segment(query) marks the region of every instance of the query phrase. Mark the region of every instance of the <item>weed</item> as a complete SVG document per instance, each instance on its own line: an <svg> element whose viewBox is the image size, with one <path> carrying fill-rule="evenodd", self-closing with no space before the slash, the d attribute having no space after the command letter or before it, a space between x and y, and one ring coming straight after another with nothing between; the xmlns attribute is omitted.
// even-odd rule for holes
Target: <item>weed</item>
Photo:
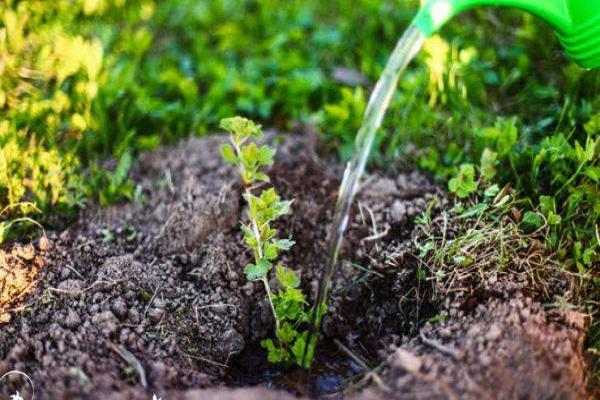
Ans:
<svg viewBox="0 0 600 400"><path fill-rule="evenodd" d="M268 359L270 363L294 364L301 365L306 343L307 332L298 330L300 325L308 321L306 296L299 287L300 281L294 272L277 261L280 252L289 250L295 243L291 239L278 239L276 230L271 227L271 223L289 212L292 201L281 200L274 188L263 190L256 196L253 191L260 188L261 183L270 181L268 175L264 172L264 168L272 165L276 150L266 145L258 147L251 139L259 139L262 135L261 127L248 119L237 117L221 120L221 127L229 133L230 144L222 144L221 153L224 160L238 167L245 188L243 196L247 203L249 224L241 223L241 228L246 243L253 253L255 263L250 263L243 269L249 281L259 281L263 283L275 322L275 332L276 340L266 339L260 343L268 352ZM276 292L271 288L269 281L269 272L275 267L276 277L281 289ZM313 342L309 350L304 366L310 365L314 348Z"/></svg>
<svg viewBox="0 0 600 400"><path fill-rule="evenodd" d="M522 226L526 218L519 220L518 208L520 204L502 190L495 190L496 194L488 196L479 202L468 201L449 211L442 210L433 216L419 218L414 243L419 252L419 268L425 279L432 281L441 299L449 293L473 292L480 285L498 280L503 274L519 275L530 290L535 290L541 296L549 300L555 300L550 294L559 291L570 298L577 296L578 289L584 282L579 275L564 270L557 260L557 254L542 242L545 232L549 227L546 220L535 230L524 234Z"/></svg>

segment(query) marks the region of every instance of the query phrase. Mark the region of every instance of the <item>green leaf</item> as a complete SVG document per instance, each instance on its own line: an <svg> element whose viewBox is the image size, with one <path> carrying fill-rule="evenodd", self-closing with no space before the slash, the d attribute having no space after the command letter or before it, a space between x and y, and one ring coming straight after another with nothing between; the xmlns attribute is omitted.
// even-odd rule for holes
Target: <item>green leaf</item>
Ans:
<svg viewBox="0 0 600 400"><path fill-rule="evenodd" d="M453 259L454 263L458 266L465 267L470 265L473 263L473 259L470 257L459 255L461 256L454 256Z"/></svg>
<svg viewBox="0 0 600 400"><path fill-rule="evenodd" d="M513 118L506 119L499 117L496 122L494 128L497 135L495 138L496 142L496 150L500 156L505 156L511 152L516 144L518 140L518 130L516 125L517 119Z"/></svg>
<svg viewBox="0 0 600 400"><path fill-rule="evenodd" d="M261 126L256 124L251 120L241 117L237 116L235 117L227 118L220 120L220 127L225 130L229 133L236 136L236 139L239 141L248 137L260 138L262 134Z"/></svg>
<svg viewBox="0 0 600 400"><path fill-rule="evenodd" d="M254 142L249 143L251 144L240 146L240 153L239 157L242 163L247 169L254 170L258 162L259 152L258 148Z"/></svg>
<svg viewBox="0 0 600 400"><path fill-rule="evenodd" d="M268 353L267 358L269 362L274 364L279 363L286 361L287 357L287 350L276 347L272 340L273 339L265 339L260 342L261 346L266 349Z"/></svg>
<svg viewBox="0 0 600 400"><path fill-rule="evenodd" d="M560 215L553 213L555 212L550 212L548 216L548 223L551 225L556 225L560 224L562 219Z"/></svg>
<svg viewBox="0 0 600 400"><path fill-rule="evenodd" d="M583 252L582 256L582 260L583 264L589 267L593 265L592 264L596 255L596 252L594 248L590 247Z"/></svg>
<svg viewBox="0 0 600 400"><path fill-rule="evenodd" d="M433 241L429 241L422 245L422 246L417 244L417 248L419 249L419 258L424 259L430 251L434 250L435 246L434 242Z"/></svg>
<svg viewBox="0 0 600 400"><path fill-rule="evenodd" d="M540 206L540 210L544 215L548 215L552 212L556 212L556 206L554 198L550 196L540 196L539 200Z"/></svg>
<svg viewBox="0 0 600 400"><path fill-rule="evenodd" d="M240 226L244 236L244 239L247 245L252 249L257 249L258 245L258 242L256 238L252 229L248 226L240 222Z"/></svg>
<svg viewBox="0 0 600 400"><path fill-rule="evenodd" d="M537 212L531 211L526 211L521 222L521 224L525 230L532 231L537 229L543 226L544 222L541 216Z"/></svg>
<svg viewBox="0 0 600 400"><path fill-rule="evenodd" d="M281 201L276 204L276 215L277 217L288 214L292 203L292 201Z"/></svg>
<svg viewBox="0 0 600 400"><path fill-rule="evenodd" d="M292 326L289 322L284 322L279 330L276 331L276 335L280 342L285 345L291 343L297 335L298 333Z"/></svg>
<svg viewBox="0 0 600 400"><path fill-rule="evenodd" d="M600 181L600 167L590 166L584 171L584 175L591 179L593 181L597 183Z"/></svg>
<svg viewBox="0 0 600 400"><path fill-rule="evenodd" d="M305 299L305 296L300 289L293 288L288 286L282 296L282 300L289 302L304 303Z"/></svg>
<svg viewBox="0 0 600 400"><path fill-rule="evenodd" d="M486 189L484 193L484 196L488 198L495 197L500 191L499 185L495 184Z"/></svg>
<svg viewBox="0 0 600 400"><path fill-rule="evenodd" d="M276 247L282 250L289 250L295 243L295 241L287 239L276 239L278 240L274 240L273 243Z"/></svg>
<svg viewBox="0 0 600 400"><path fill-rule="evenodd" d="M240 228L242 231L245 239L250 238L254 238L254 233L251 227L241 222L240 224Z"/></svg>
<svg viewBox="0 0 600 400"><path fill-rule="evenodd" d="M285 289L292 288L297 288L299 285L299 280L293 271L284 267L279 263L276 268L276 274L278 279L281 284Z"/></svg>
<svg viewBox="0 0 600 400"><path fill-rule="evenodd" d="M495 166L497 160L498 154L486 147L483 152L481 156L480 165L480 169L481 175L485 181L489 182L495 177L497 172Z"/></svg>
<svg viewBox="0 0 600 400"><path fill-rule="evenodd" d="M262 172L256 172L254 175L254 179L260 181L267 182L271 181L270 180L269 176L266 173Z"/></svg>
<svg viewBox="0 0 600 400"><path fill-rule="evenodd" d="M265 278L268 272L272 267L271 263L264 259L259 259L256 265L251 263L246 266L244 270L248 280L252 281L253 280L257 280Z"/></svg>
<svg viewBox="0 0 600 400"><path fill-rule="evenodd" d="M260 165L265 166L269 166L273 164L273 160L276 153L276 150L267 145L263 145L258 149L257 160L259 164Z"/></svg>
<svg viewBox="0 0 600 400"><path fill-rule="evenodd" d="M259 197L260 200L263 207L269 207L277 203L280 199L280 197L276 192L274 188L270 188L270 189L263 191Z"/></svg>
<svg viewBox="0 0 600 400"><path fill-rule="evenodd" d="M231 164L237 164L238 160L238 159L231 145L225 143L221 145L220 149L221 153L221 155L224 161Z"/></svg>
<svg viewBox="0 0 600 400"><path fill-rule="evenodd" d="M589 162L593 160L594 158L595 150L597 143L597 142L593 140L589 135L586 140L585 156L585 160Z"/></svg>
<svg viewBox="0 0 600 400"><path fill-rule="evenodd" d="M488 205L484 203L478 203L470 208L460 215L461 218L467 218L475 216L479 217L480 216L488 209Z"/></svg>
<svg viewBox="0 0 600 400"><path fill-rule="evenodd" d="M125 181L132 166L133 162L133 158L130 152L126 150L126 152L122 154L119 160L116 170L112 176L114 184L118 186L122 185Z"/></svg>
<svg viewBox="0 0 600 400"><path fill-rule="evenodd" d="M595 113L590 119L584 126L585 131L589 134L592 135L598 133L600 133L600 112Z"/></svg>
<svg viewBox="0 0 600 400"><path fill-rule="evenodd" d="M301 318L304 313L305 296L300 289L288 287L281 293L274 297L274 302L277 318L281 321L288 320L295 321Z"/></svg>
<svg viewBox="0 0 600 400"><path fill-rule="evenodd" d="M468 197L472 193L474 193L477 189L477 184L475 180L475 170L473 164L464 164L460 166L458 174L453 178L449 182L449 190L454 193L460 198Z"/></svg>
<svg viewBox="0 0 600 400"><path fill-rule="evenodd" d="M277 246L270 242L266 242L263 247L263 254L265 259L269 260L273 260L277 258L278 254L278 250Z"/></svg>
<svg viewBox="0 0 600 400"><path fill-rule="evenodd" d="M314 353L316 342L316 336L311 337L311 342L306 349L307 332L303 332L302 334L298 336L292 347L292 352L295 358L296 364L304 368L309 368L311 364L314 357ZM304 356L304 366L302 362ZM305 355L305 348L306 350L306 356Z"/></svg>
<svg viewBox="0 0 600 400"><path fill-rule="evenodd" d="M580 141L575 141L574 145L575 149L575 154L578 162L581 163L585 162L586 160L586 153L585 151L579 142Z"/></svg>

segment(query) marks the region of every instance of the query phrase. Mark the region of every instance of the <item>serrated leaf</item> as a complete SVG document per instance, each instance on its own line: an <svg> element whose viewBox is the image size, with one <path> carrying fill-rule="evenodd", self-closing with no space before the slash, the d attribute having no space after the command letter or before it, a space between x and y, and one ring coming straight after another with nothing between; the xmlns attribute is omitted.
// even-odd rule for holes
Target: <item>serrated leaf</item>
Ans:
<svg viewBox="0 0 600 400"><path fill-rule="evenodd" d="M251 263L245 267L244 271L246 275L247 279L251 281L254 280L264 279L269 271L272 267L271 263L264 259L259 259L256 265Z"/></svg>
<svg viewBox="0 0 600 400"><path fill-rule="evenodd" d="M269 362L274 364L284 362L287 358L287 352L283 349L276 347L272 340L273 339L265 339L260 342L262 347L266 349L268 354L267 358Z"/></svg>
<svg viewBox="0 0 600 400"><path fill-rule="evenodd" d="M221 153L221 156L225 162L232 164L237 164L238 160L238 159L234 151L232 146L226 143L221 145L220 149Z"/></svg>
<svg viewBox="0 0 600 400"><path fill-rule="evenodd" d="M276 209L277 217L288 214L292 203L291 201L282 201L277 203Z"/></svg>
<svg viewBox="0 0 600 400"><path fill-rule="evenodd" d="M263 145L258 149L257 160L259 164L265 166L269 166L273 164L273 160L276 153L275 149L267 145Z"/></svg>
<svg viewBox="0 0 600 400"><path fill-rule="evenodd" d="M279 201L280 197L276 192L274 188L269 188L271 189L266 190L261 193L260 198L261 202L267 207Z"/></svg>
<svg viewBox="0 0 600 400"><path fill-rule="evenodd" d="M244 145L240 147L240 154L239 156L242 163L247 169L254 169L256 164L258 160L258 155L259 151L258 148L254 142L249 143L251 144Z"/></svg>
<svg viewBox="0 0 600 400"><path fill-rule="evenodd" d="M268 242L266 242L263 247L263 254L265 259L269 260L273 260L277 258L278 254L278 250L277 246L272 243Z"/></svg>
<svg viewBox="0 0 600 400"><path fill-rule="evenodd" d="M561 216L553 212L550 212L548 216L548 223L551 225L556 225L560 224L562 220Z"/></svg>
<svg viewBox="0 0 600 400"><path fill-rule="evenodd" d="M533 231L543 226L544 222L541 216L537 212L531 211L526 211L522 219L521 224L524 228L524 229Z"/></svg>
<svg viewBox="0 0 600 400"><path fill-rule="evenodd" d="M460 167L458 172L456 176L450 180L448 186L450 191L456 194L459 198L463 198L467 197L472 193L474 193L477 189L477 184L475 180L475 170L473 164L464 164L460 166Z"/></svg>
<svg viewBox="0 0 600 400"><path fill-rule="evenodd" d="M276 331L276 335L280 342L285 345L291 343L298 334L298 332L294 329L290 323L286 322L284 322L279 330Z"/></svg>
<svg viewBox="0 0 600 400"><path fill-rule="evenodd" d="M283 294L282 298L286 301L292 302L303 303L305 300L305 296L302 292L301 290L295 288L289 287L288 287Z"/></svg>
<svg viewBox="0 0 600 400"><path fill-rule="evenodd" d="M240 229L242 230L244 237L247 241L248 238L254 238L254 233L250 226L247 225L243 223L240 223Z"/></svg>
<svg viewBox="0 0 600 400"><path fill-rule="evenodd" d="M299 280L293 271L284 267L279 263L276 268L276 274L279 281L283 287L287 289L290 288L297 288L299 285Z"/></svg>
<svg viewBox="0 0 600 400"><path fill-rule="evenodd" d="M282 250L289 250L295 243L295 241L287 239L276 239L278 240L274 240L273 243L278 248Z"/></svg>
<svg viewBox="0 0 600 400"><path fill-rule="evenodd" d="M220 127L225 130L229 133L238 137L237 139L241 139L249 137L259 138L262 134L261 126L256 124L251 120L241 117L237 116L235 117L227 118L220 120Z"/></svg>

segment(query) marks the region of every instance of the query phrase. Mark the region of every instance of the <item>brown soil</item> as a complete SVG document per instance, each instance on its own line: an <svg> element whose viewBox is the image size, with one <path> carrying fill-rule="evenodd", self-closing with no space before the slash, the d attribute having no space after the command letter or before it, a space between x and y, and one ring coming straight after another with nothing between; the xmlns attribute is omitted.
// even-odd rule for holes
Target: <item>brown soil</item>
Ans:
<svg viewBox="0 0 600 400"><path fill-rule="evenodd" d="M301 385L283 384L291 394L258 388L226 388L263 381L278 386L264 373L267 367L247 364L244 360L264 356L257 342L271 334L271 318L261 285L247 282L241 268L251 259L242 242L237 222L245 216L237 172L223 164L217 151L221 138L190 139L177 146L142 155L134 177L144 188L144 201L85 211L76 223L63 232L48 232L48 240L32 246L6 245L0 251L2 282L0 298L0 376L11 369L26 372L36 385L36 398L148 399L155 393L165 399L281 399L307 393ZM345 391L351 398L524 398L585 398L586 366L582 356L587 320L573 311L544 308L540 303L553 293L540 294L511 279L510 274L491 282L470 281L469 295L457 298L435 292L434 280L417 280L417 252L412 242L416 217L437 197L436 213L447 204L442 191L419 173L369 174L359 194L342 254L343 266L335 277L328 313L323 325L324 345L335 359L362 365L363 371ZM292 236L297 243L284 261L301 275L305 290L314 294L325 251L325 239L339 183L341 166L321 160L314 151L314 136L270 135L280 151L271 172L273 183L285 199L294 198L293 213L277 223L283 236ZM0 381L1 395L30 390L21 378L13 376ZM438 322L425 322L439 315L447 316ZM316 361L327 365L331 360L324 356ZM339 374L349 379L356 370ZM279 376L297 376L297 370Z"/></svg>

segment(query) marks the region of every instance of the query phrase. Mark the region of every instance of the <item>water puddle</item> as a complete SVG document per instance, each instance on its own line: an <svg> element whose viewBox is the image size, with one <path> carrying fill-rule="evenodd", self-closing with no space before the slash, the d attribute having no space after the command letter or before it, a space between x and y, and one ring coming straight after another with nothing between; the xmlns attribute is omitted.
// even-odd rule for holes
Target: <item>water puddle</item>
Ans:
<svg viewBox="0 0 600 400"><path fill-rule="evenodd" d="M266 361L266 353L258 344L251 346L237 357L236 364L231 366L228 379L228 385L235 387L262 385L275 390L283 390L298 396L326 399L339 399L343 398L342 390L351 382L363 376L366 372L361 365L346 354L337 349L333 343L323 342L319 348L318 360L314 364L308 376L306 370L296 367L285 370Z"/></svg>

